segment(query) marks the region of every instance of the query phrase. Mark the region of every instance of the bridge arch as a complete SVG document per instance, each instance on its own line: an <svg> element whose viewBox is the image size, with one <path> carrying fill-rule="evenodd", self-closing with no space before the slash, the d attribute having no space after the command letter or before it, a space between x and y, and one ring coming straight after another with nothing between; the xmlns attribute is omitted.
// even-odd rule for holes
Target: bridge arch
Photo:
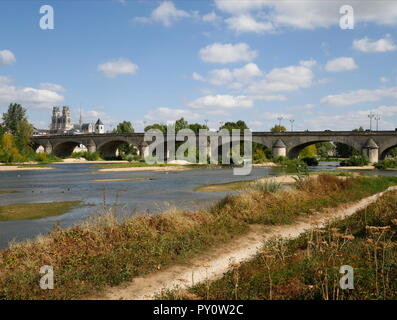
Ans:
<svg viewBox="0 0 397 320"><path fill-rule="evenodd" d="M379 160L384 160L390 152L392 149L397 148L397 141L394 145L388 146L386 147L380 155L379 158Z"/></svg>
<svg viewBox="0 0 397 320"><path fill-rule="evenodd" d="M126 145L132 146L136 149L138 150L139 146L134 143L129 143L131 142L126 139L122 137L109 141L107 141L99 145L96 150L99 152L104 159L116 159L118 155L117 151L122 145Z"/></svg>
<svg viewBox="0 0 397 320"><path fill-rule="evenodd" d="M72 155L76 147L83 145L88 151L88 146L87 146L80 141L74 140L68 140L70 141L61 142L53 146L52 153L56 156L62 158L66 158Z"/></svg>
<svg viewBox="0 0 397 320"><path fill-rule="evenodd" d="M356 144L354 143L350 143L344 139L335 139L330 137L329 139L315 139L299 143L289 147L287 150L287 155L289 159L297 158L299 157L299 153L305 148L311 145L312 145L323 142L327 142L340 143L348 146L353 148L355 150L360 153L362 152L361 148Z"/></svg>

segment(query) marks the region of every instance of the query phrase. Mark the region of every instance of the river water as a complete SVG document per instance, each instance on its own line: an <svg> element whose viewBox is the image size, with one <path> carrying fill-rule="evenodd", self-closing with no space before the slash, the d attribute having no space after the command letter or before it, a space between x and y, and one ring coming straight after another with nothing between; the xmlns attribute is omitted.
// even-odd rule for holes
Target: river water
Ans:
<svg viewBox="0 0 397 320"><path fill-rule="evenodd" d="M194 188L205 185L253 179L280 174L280 169L272 168L254 167L250 175L246 176L234 176L231 168L194 169L195 170L154 172L148 171L99 173L96 169L91 168L91 164L57 164L53 170L19 171L0 172L0 189L15 190L19 193L0 194L0 205L23 203L81 200L90 206L77 207L64 215L32 220L10 221L0 222L0 248L6 248L11 240L18 241L34 237L39 234L48 233L58 222L63 228L81 222L84 218L103 212L104 207L115 207L120 215L132 215L139 212L160 212L173 207L194 209L208 206L225 196L228 192L195 192ZM313 170L335 170L337 163L333 162L323 162L318 166L309 169ZM108 179L130 179L132 178L143 178L149 180L102 182L93 182L93 180ZM394 176L394 171L382 173ZM379 170L372 173L380 174Z"/></svg>

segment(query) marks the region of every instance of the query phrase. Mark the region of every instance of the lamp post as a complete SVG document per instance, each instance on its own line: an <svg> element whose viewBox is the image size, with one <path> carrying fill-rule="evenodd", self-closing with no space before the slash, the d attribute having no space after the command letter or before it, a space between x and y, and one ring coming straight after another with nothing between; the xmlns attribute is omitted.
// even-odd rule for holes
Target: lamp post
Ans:
<svg viewBox="0 0 397 320"><path fill-rule="evenodd" d="M371 112L368 116L368 117L370 120L370 131L372 131L372 119L376 116L372 113Z"/></svg>
<svg viewBox="0 0 397 320"><path fill-rule="evenodd" d="M374 118L376 121L376 131L379 131L379 121L381 118L380 114L377 114Z"/></svg>
<svg viewBox="0 0 397 320"><path fill-rule="evenodd" d="M277 117L277 118L279 122L279 127L281 127L281 122L284 118L281 116L279 117Z"/></svg>
<svg viewBox="0 0 397 320"><path fill-rule="evenodd" d="M293 119L288 120L290 121L291 125L291 133L293 130L293 124L295 120Z"/></svg>

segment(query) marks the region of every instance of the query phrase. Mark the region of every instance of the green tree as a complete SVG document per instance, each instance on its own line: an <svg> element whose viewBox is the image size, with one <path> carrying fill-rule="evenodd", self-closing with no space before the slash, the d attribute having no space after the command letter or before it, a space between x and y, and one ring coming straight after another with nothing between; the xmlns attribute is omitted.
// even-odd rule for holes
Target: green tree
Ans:
<svg viewBox="0 0 397 320"><path fill-rule="evenodd" d="M12 134L10 133L4 133L0 142L0 162L11 163L18 162L22 162L23 158L15 144L14 138Z"/></svg>
<svg viewBox="0 0 397 320"><path fill-rule="evenodd" d="M114 128L113 133L134 133L135 131L130 121L124 121L120 123L119 123L115 129Z"/></svg>
<svg viewBox="0 0 397 320"><path fill-rule="evenodd" d="M4 123L3 124L6 130L15 135L17 133L18 125L22 120L26 120L26 109L24 108L19 104L15 103L11 103L8 108L7 112L3 113L3 119Z"/></svg>
<svg viewBox="0 0 397 320"><path fill-rule="evenodd" d="M190 129L197 134L199 134L199 130L201 129L202 130L209 130L209 128L205 125L200 124L196 123L192 123L194 124L189 124L188 128Z"/></svg>
<svg viewBox="0 0 397 320"><path fill-rule="evenodd" d="M315 157L317 154L317 150L315 145L313 144L311 145L310 145L301 150L299 154L300 158L313 157Z"/></svg>
<svg viewBox="0 0 397 320"><path fill-rule="evenodd" d="M22 119L18 124L17 127L17 131L15 135L15 142L18 148L22 154L27 155L33 151L30 146L30 144L33 132L33 127L26 119Z"/></svg>
<svg viewBox="0 0 397 320"><path fill-rule="evenodd" d="M281 125L275 125L275 126L271 128L271 132L284 132L286 131L286 127L285 127Z"/></svg>
<svg viewBox="0 0 397 320"><path fill-rule="evenodd" d="M159 124L157 123L155 124L149 125L144 128L145 133L146 132L150 130L159 130L164 133L168 132L167 131L167 126L163 124Z"/></svg>
<svg viewBox="0 0 397 320"><path fill-rule="evenodd" d="M356 128L351 131L355 132L360 132L364 131L364 129L361 125L359 128Z"/></svg>
<svg viewBox="0 0 397 320"><path fill-rule="evenodd" d="M249 129L245 122L241 120L236 121L238 122L227 122L219 128L219 130L226 129L230 131L234 129L238 129L242 130Z"/></svg>
<svg viewBox="0 0 397 320"><path fill-rule="evenodd" d="M359 155L359 153L357 150L350 146L342 143L335 143L337 157L342 158L348 158L352 156L353 155Z"/></svg>
<svg viewBox="0 0 397 320"><path fill-rule="evenodd" d="M335 147L332 143L328 142L320 142L315 145L317 150L317 155L321 157L322 158L326 158L330 156L335 154Z"/></svg>

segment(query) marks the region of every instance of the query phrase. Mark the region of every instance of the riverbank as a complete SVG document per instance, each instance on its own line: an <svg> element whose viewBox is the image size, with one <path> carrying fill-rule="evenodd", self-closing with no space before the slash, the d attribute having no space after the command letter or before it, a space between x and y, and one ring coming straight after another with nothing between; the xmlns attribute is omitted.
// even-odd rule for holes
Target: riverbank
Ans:
<svg viewBox="0 0 397 320"><path fill-rule="evenodd" d="M216 268L215 260L210 261L210 266L205 270L208 277L203 278L203 270L194 268L195 284L182 272L178 273L178 280L171 276L168 281L158 282L151 290L148 286L151 279L144 278L146 291L131 291L126 288L109 292L109 298L139 298L156 297L163 299L194 299L239 300L263 299L270 300L279 299L306 300L394 300L397 295L396 277L397 251L397 239L395 235L397 228L396 212L397 208L396 198L397 194L396 187L391 187L388 192L364 199L355 205L329 214L326 219L320 218L310 223L280 228L266 234L263 240L259 239L243 250L225 253L222 255L234 255L233 264L225 260L222 268ZM354 290L341 290L339 284L341 277L340 270L343 265L352 266L354 273ZM158 287L164 287L163 291L159 293ZM251 236L260 236L258 231ZM252 250L253 245L257 245L256 250ZM135 289L132 284L128 289ZM250 249L253 254L249 257Z"/></svg>
<svg viewBox="0 0 397 320"><path fill-rule="evenodd" d="M20 165L0 165L0 171L25 171L44 170L50 170L55 168L51 167L50 167L46 165L30 165L26 166Z"/></svg>
<svg viewBox="0 0 397 320"><path fill-rule="evenodd" d="M241 235L248 233L251 225L260 225L264 226L290 224L300 217L313 214L327 208L334 208L344 203L358 200L383 190L392 185L397 184L397 179L388 177L363 177L340 179L332 176L320 175L316 178L309 178L299 182L294 189L277 191L272 193L254 188L234 196L228 196L207 210L173 210L157 215L140 215L120 221L110 212L83 224L66 229L56 229L47 236L43 236L34 241L28 241L16 244L9 249L0 252L0 299L72 299L93 294L97 290L116 285L181 262L187 262L198 253L223 244ZM42 290L36 285L40 275L38 271L42 265L51 265L57 272L56 285L53 290Z"/></svg>

